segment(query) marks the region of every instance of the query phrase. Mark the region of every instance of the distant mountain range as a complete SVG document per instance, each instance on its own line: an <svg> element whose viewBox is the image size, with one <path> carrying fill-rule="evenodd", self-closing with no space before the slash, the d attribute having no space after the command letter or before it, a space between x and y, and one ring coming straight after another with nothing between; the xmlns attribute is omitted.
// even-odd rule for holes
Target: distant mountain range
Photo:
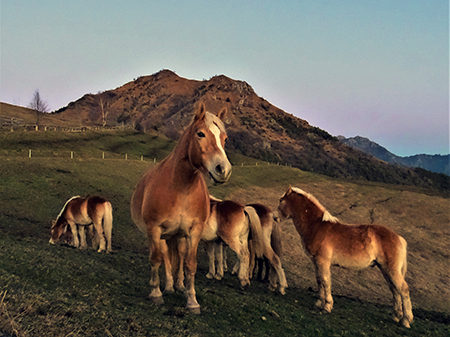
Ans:
<svg viewBox="0 0 450 337"><path fill-rule="evenodd" d="M354 148L358 149L379 159L392 164L405 166L406 167L416 167L437 173L443 173L450 176L450 155L435 155L419 154L417 155L404 157L398 156L392 153L385 148L375 142L371 141L370 139L359 136L348 138L341 136L336 137L346 144Z"/></svg>

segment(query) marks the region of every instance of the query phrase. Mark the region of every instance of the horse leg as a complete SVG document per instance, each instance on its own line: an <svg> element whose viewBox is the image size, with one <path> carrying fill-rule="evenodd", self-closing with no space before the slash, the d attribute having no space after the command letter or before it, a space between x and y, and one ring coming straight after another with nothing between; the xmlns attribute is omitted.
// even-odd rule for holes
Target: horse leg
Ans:
<svg viewBox="0 0 450 337"><path fill-rule="evenodd" d="M213 241L207 241L206 244L207 253L208 257L209 265L209 271L206 276L209 280L210 279L214 278L215 274L215 269L214 252L215 248L214 243Z"/></svg>
<svg viewBox="0 0 450 337"><path fill-rule="evenodd" d="M77 225L72 221L68 221L70 227L72 232L73 240L73 245L75 248L79 248L80 244L79 240L78 233Z"/></svg>
<svg viewBox="0 0 450 337"><path fill-rule="evenodd" d="M323 261L323 259L319 260L315 259L314 262L317 283L319 288L318 291L319 299L316 303L317 307L326 312L330 313L333 307L333 299L331 293L331 280L330 263Z"/></svg>
<svg viewBox="0 0 450 337"><path fill-rule="evenodd" d="M231 249L238 255L238 261L233 269L233 273L237 265L239 269L238 272L238 278L240 281L241 287L244 289L250 284L248 268L249 264L249 253L248 248L245 244L245 239L244 243L237 240L231 240L230 242L226 242Z"/></svg>
<svg viewBox="0 0 450 337"><path fill-rule="evenodd" d="M174 285L171 262L169 256L168 248L167 244L165 240L160 240L160 244L161 252L163 259L164 262L166 279L165 288L164 292L167 293L173 293L174 291Z"/></svg>
<svg viewBox="0 0 450 337"><path fill-rule="evenodd" d="M226 244L225 246L222 242L221 244L221 248L223 260L223 270L224 272L228 270L227 261Z"/></svg>
<svg viewBox="0 0 450 337"><path fill-rule="evenodd" d="M162 240L160 240L160 235L155 235L152 238L149 234L149 241L151 242L150 253L151 276L150 281L150 286L151 290L149 296L153 303L157 305L162 305L164 302L160 288L159 268L162 262L163 256L161 248L161 244Z"/></svg>
<svg viewBox="0 0 450 337"><path fill-rule="evenodd" d="M106 248L106 243L103 228L102 224L102 220L101 218L99 219L93 219L93 223L95 230L96 230L99 241L99 247L98 252L101 252L105 250Z"/></svg>
<svg viewBox="0 0 450 337"><path fill-rule="evenodd" d="M217 270L215 275L215 279L220 280L223 278L224 272L224 263L223 250L223 246L222 242L218 242L214 243L215 258L217 262ZM213 260L214 262L214 257Z"/></svg>
<svg viewBox="0 0 450 337"><path fill-rule="evenodd" d="M285 289L288 287L284 271L282 267L281 261L277 254L273 250L270 246L266 247L265 256L270 263L272 268L276 271L279 283L279 290L281 294L285 295ZM275 290L277 286L275 277L269 277L270 283L269 288ZM266 265L266 277L270 272L270 266Z"/></svg>
<svg viewBox="0 0 450 337"><path fill-rule="evenodd" d="M177 243L178 245L179 260L179 264L177 274L176 285L176 289L181 291L185 290L184 279L184 267L187 249L187 239L185 238L180 238Z"/></svg>
<svg viewBox="0 0 450 337"><path fill-rule="evenodd" d="M404 277L400 271L390 271L384 266L379 266L382 273L384 277L388 284L393 296L393 310L394 308L393 320L397 322L401 321L402 325L409 328L413 320L412 307L409 292L409 288L407 284L404 279Z"/></svg>
<svg viewBox="0 0 450 337"><path fill-rule="evenodd" d="M187 240L188 246L187 244L188 253L186 261L186 287L187 303L187 307L191 312L196 314L200 314L200 306L196 300L195 283L195 275L197 268L197 250L199 242L201 238L202 226L194 226L194 230L191 231L190 235Z"/></svg>
<svg viewBox="0 0 450 337"><path fill-rule="evenodd" d="M87 247L86 235L85 230L85 226L81 226L83 225L79 226L78 227L78 232L80 240L80 249L86 249Z"/></svg>

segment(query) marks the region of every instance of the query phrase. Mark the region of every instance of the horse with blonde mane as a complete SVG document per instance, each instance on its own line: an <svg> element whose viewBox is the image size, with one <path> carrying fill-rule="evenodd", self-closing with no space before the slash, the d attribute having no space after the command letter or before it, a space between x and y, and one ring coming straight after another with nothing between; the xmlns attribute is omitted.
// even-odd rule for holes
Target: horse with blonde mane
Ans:
<svg viewBox="0 0 450 337"><path fill-rule="evenodd" d="M57 219L52 222L50 243L55 244L70 226L71 234L68 241L73 244L76 248L87 248L85 232L85 227L94 226L96 233L96 239L99 244L98 252L104 251L111 252L111 241L113 220L111 203L102 197L94 196L83 198L79 196L74 196L67 201L57 217Z"/></svg>
<svg viewBox="0 0 450 337"><path fill-rule="evenodd" d="M160 287L159 268L165 256L165 249L172 256L176 255L183 259L186 253L186 285L187 307L191 312L200 313L200 306L197 301L194 285L197 266L197 249L206 222L209 216L209 196L204 176L208 175L215 183L223 183L229 179L231 172L231 165L227 158L224 148L224 144L227 137L223 121L227 112L224 107L217 116L205 111L205 104L201 104L193 120L187 128L171 154L154 168L147 171L138 183L133 194L130 207L133 220L136 225L143 233L147 234L150 251L151 277L150 282L151 291L149 297L157 304L163 304L162 294Z"/></svg>
<svg viewBox="0 0 450 337"><path fill-rule="evenodd" d="M263 256L258 257L253 248L253 236L250 245L250 276L251 276L255 267L255 259L259 262L258 268L258 273L261 279L262 277L262 261L269 261L266 265L266 274L269 280L269 289L274 291L278 288L279 292L284 295L286 293L285 290L288 286L283 268L282 267L281 257L282 249L282 241L280 225L274 219L274 214L270 208L262 204L256 203L247 205L247 208L253 208L256 212L260 220L263 238Z"/></svg>
<svg viewBox="0 0 450 337"><path fill-rule="evenodd" d="M263 251L263 239L260 221L257 213L254 208L242 205L237 202L229 200L224 201L213 198L210 198L211 212L207 222L202 236L202 240L206 241L207 250L209 261L209 271L206 277L220 280L224 275L222 247L222 241L238 255L239 266L237 272L241 287L245 289L250 284L249 273L249 260L250 256L249 252L248 243L249 235L253 238L255 255L261 256ZM218 262L217 267L217 273L215 267L215 250L218 254L216 257ZM217 243L218 239L221 242Z"/></svg>
<svg viewBox="0 0 450 337"><path fill-rule="evenodd" d="M347 268L363 269L372 266L378 266L388 284L393 296L394 320L409 328L413 320L413 316L408 285L405 281L405 275L407 267L407 245L406 240L386 227L375 225L358 225L352 226L342 224L334 217L311 195L300 189L289 187L280 200L278 211L280 218L292 220L301 238L303 248L314 264L318 288L319 301L315 304L325 312L331 312L333 305L333 299L331 293L331 281L330 266L335 265Z"/></svg>

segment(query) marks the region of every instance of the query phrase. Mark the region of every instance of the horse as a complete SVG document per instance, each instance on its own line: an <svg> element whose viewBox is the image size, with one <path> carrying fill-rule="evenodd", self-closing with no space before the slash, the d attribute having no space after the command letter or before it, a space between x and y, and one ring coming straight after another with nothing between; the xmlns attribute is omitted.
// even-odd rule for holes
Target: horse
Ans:
<svg viewBox="0 0 450 337"><path fill-rule="evenodd" d="M130 204L131 216L138 229L147 235L150 252L151 275L150 284L151 291L149 297L155 304L160 305L164 303L160 287L159 268L165 255L163 250L167 250L172 257L178 255L182 260L186 254L186 283L187 308L194 313L200 313L200 306L197 301L194 285L197 266L197 249L206 222L209 216L209 196L204 175L208 177L215 183L224 183L229 179L232 169L225 152L224 146L227 136L224 124L226 117L226 108L222 109L217 116L205 110L205 105L201 103L192 121L183 133L173 152L154 168L147 171L139 181L133 193Z"/></svg>
<svg viewBox="0 0 450 337"><path fill-rule="evenodd" d="M263 239L260 221L257 213L254 208L244 206L237 202L229 200L222 201L211 197L210 202L210 215L207 222L202 236L202 240L206 241L207 250L209 261L209 271L206 278L215 278L219 280L224 276L224 260L222 252L222 241L237 254L239 263L238 278L243 289L250 285L249 272L249 259L250 257L248 245L249 235L253 238L254 251L258 256L262 256L262 247ZM218 253L216 257L218 262L216 274L214 262L215 258L215 252Z"/></svg>
<svg viewBox="0 0 450 337"><path fill-rule="evenodd" d="M112 208L111 203L102 197L98 196L83 197L75 196L67 200L56 219L52 221L50 244L55 244L67 230L67 227L70 226L71 236L66 240L71 241L73 238L73 245L77 248L83 249L87 247L85 232L85 227L93 224L96 232L96 238L99 242L98 252L104 251L111 252L111 241L113 221ZM80 239L77 237L79 233Z"/></svg>
<svg viewBox="0 0 450 337"><path fill-rule="evenodd" d="M394 320L409 328L413 320L413 316L408 285L405 281L405 275L407 267L407 244L405 239L386 227L375 225L346 225L341 223L334 217L310 194L298 188L289 187L280 199L278 212L281 219L292 219L301 239L304 250L311 259L314 265L318 289L319 299L316 304L324 312L331 312L333 305L333 299L331 293L331 281L330 266L335 265L346 268L361 269L378 265L393 295Z"/></svg>
<svg viewBox="0 0 450 337"><path fill-rule="evenodd" d="M266 275L269 280L269 289L273 291L277 290L277 280L278 278L279 287L278 289L281 294L285 295L285 289L288 287L284 271L282 267L281 259L282 247L281 229L279 224L275 221L273 211L268 207L258 203L246 205L249 208L253 208L256 212L260 220L263 237L263 257L259 259L253 248L253 240L251 240L250 259L250 275L252 275L255 265L255 259L258 259L258 278L262 280L262 271L264 261L267 261L266 266ZM276 274L277 279L275 278L274 271Z"/></svg>

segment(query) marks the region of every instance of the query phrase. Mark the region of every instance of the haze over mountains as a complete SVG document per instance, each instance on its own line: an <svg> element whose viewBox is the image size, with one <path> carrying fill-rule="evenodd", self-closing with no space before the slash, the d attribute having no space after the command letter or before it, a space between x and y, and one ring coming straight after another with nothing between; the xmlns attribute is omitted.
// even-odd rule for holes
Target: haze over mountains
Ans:
<svg viewBox="0 0 450 337"><path fill-rule="evenodd" d="M226 105L228 112L229 122L227 129L229 136L227 148L238 153L270 162L291 165L300 169L334 177L360 179L372 181L428 187L444 190L450 187L450 179L423 170L407 168L392 165L345 144L336 137L321 129L310 125L307 121L296 117L276 107L257 95L248 83L231 79L222 75L201 81L191 80L180 77L170 70L163 70L155 74L140 77L115 89L95 94L88 94L51 115L60 122L74 123L78 126L111 125L127 125L141 131L162 134L177 141L184 128L191 122L192 114L200 101L204 102L208 110L216 113Z"/></svg>

